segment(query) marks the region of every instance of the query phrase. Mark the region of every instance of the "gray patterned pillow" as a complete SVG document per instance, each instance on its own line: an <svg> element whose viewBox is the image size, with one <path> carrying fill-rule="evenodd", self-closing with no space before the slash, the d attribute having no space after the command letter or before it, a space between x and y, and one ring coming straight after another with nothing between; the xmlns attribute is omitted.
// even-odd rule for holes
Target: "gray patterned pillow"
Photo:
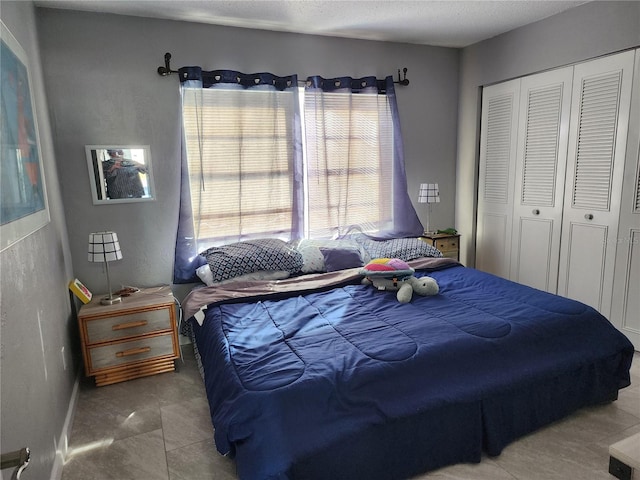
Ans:
<svg viewBox="0 0 640 480"><path fill-rule="evenodd" d="M207 249L200 254L206 258L212 273L214 282L218 282L250 273L260 271L287 271L293 274L299 273L303 262L302 255L287 243L278 239L255 239Z"/></svg>
<svg viewBox="0 0 640 480"><path fill-rule="evenodd" d="M436 248L417 238L402 238L379 241L373 240L364 236L356 236L356 240L360 243L370 256L371 259L380 258L396 258L407 261L422 257L443 257L442 253Z"/></svg>

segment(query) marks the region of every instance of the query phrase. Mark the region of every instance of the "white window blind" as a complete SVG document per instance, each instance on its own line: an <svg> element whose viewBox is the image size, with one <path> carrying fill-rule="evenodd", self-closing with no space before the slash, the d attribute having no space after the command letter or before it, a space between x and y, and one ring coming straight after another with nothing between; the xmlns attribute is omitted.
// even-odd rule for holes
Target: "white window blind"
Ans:
<svg viewBox="0 0 640 480"><path fill-rule="evenodd" d="M294 108L294 96L284 92L247 90L183 89L183 116L189 171L193 217L196 239L203 245L217 240L273 236L290 230L292 205L292 168L293 146L292 123Z"/></svg>
<svg viewBox="0 0 640 480"><path fill-rule="evenodd" d="M390 220L392 215L393 179L393 132L392 117L387 97L383 95L306 92L304 99L304 116L306 136L306 151L307 235L313 237L325 237L345 233L350 225L358 225L365 231L377 231L381 224Z"/></svg>

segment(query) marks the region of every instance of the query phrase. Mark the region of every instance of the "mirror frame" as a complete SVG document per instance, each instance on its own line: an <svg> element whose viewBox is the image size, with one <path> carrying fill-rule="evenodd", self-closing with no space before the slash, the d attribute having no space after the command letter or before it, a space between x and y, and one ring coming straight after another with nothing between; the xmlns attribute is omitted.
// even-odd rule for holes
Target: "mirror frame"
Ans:
<svg viewBox="0 0 640 480"><path fill-rule="evenodd" d="M155 201L155 188L153 176L152 165L149 145L110 145L86 145L85 148L89 177L91 192L94 205L107 205L119 203L131 203ZM148 194L142 197L120 198L110 198L106 197L106 185L100 189L101 181L104 178L102 168L99 168L98 161L98 150L143 150L145 164L147 171L147 180Z"/></svg>

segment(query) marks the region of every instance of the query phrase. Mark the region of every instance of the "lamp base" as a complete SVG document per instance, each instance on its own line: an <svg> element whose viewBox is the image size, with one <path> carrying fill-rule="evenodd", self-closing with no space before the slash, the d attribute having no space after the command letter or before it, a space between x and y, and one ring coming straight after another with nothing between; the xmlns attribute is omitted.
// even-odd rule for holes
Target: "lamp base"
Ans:
<svg viewBox="0 0 640 480"><path fill-rule="evenodd" d="M112 295L110 296L106 296L101 299L100 302L103 305L111 305L122 302L122 297L116 295Z"/></svg>

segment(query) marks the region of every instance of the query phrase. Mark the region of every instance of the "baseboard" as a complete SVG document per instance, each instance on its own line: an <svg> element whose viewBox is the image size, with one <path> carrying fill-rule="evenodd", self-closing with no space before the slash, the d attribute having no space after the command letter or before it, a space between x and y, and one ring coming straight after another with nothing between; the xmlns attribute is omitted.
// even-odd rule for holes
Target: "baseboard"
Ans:
<svg viewBox="0 0 640 480"><path fill-rule="evenodd" d="M58 441L56 447L55 458L50 477L50 480L61 480L62 476L65 459L67 455L69 442L68 441L69 436L75 414L77 402L79 395L79 386L82 373L82 368L79 368L74 384L64 424Z"/></svg>

